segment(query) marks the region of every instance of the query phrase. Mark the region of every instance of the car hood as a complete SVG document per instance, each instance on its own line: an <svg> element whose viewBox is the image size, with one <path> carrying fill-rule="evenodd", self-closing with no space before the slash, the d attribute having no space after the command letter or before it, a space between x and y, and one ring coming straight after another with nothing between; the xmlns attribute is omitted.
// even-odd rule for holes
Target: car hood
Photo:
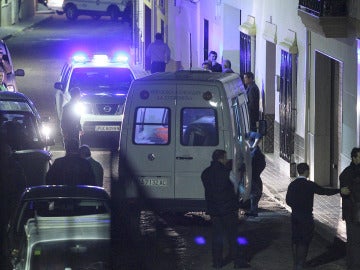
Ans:
<svg viewBox="0 0 360 270"><path fill-rule="evenodd" d="M114 92L102 92L100 93L83 93L81 99L81 101L91 103L117 103L122 104L125 102L126 98L126 94L125 94L121 92L117 92L113 93Z"/></svg>

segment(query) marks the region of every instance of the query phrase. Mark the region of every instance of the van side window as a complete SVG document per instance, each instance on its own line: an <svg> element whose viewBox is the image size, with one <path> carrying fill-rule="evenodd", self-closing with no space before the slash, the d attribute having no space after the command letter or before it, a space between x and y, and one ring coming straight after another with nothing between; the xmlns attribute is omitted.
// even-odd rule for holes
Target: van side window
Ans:
<svg viewBox="0 0 360 270"><path fill-rule="evenodd" d="M215 146L219 144L218 126L217 119L216 110L211 108L183 108L181 112L181 144L185 146Z"/></svg>
<svg viewBox="0 0 360 270"><path fill-rule="evenodd" d="M249 132L249 127L248 112L247 107L245 102L241 103L239 102L238 98L233 98L232 101L232 111L234 122L234 129L235 133L234 136L240 141L242 141L244 136Z"/></svg>
<svg viewBox="0 0 360 270"><path fill-rule="evenodd" d="M134 144L149 145L165 145L170 143L169 139L170 137L170 128L169 124L170 112L169 108L140 107L136 109L135 116L136 121L134 126L133 139Z"/></svg>

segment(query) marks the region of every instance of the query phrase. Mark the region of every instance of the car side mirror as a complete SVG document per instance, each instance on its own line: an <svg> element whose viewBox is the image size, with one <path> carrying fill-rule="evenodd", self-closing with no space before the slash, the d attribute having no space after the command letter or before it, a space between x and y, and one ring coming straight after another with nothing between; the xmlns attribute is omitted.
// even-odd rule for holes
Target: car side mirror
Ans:
<svg viewBox="0 0 360 270"><path fill-rule="evenodd" d="M63 84L61 82L58 82L54 83L54 88L57 89L64 91L63 90Z"/></svg>
<svg viewBox="0 0 360 270"><path fill-rule="evenodd" d="M22 69L17 69L15 72L15 76L25 76L25 71Z"/></svg>

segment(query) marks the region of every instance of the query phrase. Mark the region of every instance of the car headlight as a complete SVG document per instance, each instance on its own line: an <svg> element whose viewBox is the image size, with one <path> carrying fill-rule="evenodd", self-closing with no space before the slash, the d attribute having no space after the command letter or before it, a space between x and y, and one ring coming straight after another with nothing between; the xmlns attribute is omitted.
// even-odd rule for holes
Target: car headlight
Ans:
<svg viewBox="0 0 360 270"><path fill-rule="evenodd" d="M51 133L51 128L47 125L43 124L42 127L41 131L43 135L46 139L49 139L52 132Z"/></svg>
<svg viewBox="0 0 360 270"><path fill-rule="evenodd" d="M86 107L84 103L80 102L78 103L74 106L74 112L76 115L80 115L80 116L86 113Z"/></svg>

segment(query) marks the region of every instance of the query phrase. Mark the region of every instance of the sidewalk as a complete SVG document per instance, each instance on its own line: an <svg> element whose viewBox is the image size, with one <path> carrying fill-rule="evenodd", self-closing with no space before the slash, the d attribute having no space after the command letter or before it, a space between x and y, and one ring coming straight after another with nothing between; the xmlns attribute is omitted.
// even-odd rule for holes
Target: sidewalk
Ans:
<svg viewBox="0 0 360 270"><path fill-rule="evenodd" d="M316 229L318 233L332 244L334 237L336 237L345 242L346 240L346 230L344 221L341 218L341 200L340 195L328 196L317 196L316 194L314 204L314 215L316 222ZM292 179L283 170L281 165L284 161L279 157L272 154L266 154L267 166L262 175L264 186L264 193L269 196L274 198L282 205L289 210L290 210L286 204L285 199L287 188ZM19 22L18 24L6 27L0 27L0 38L7 39L26 29L31 27L44 20L50 19L53 13L52 11L43 6L39 5L39 10L33 18ZM143 70L141 66L133 66L134 72L137 77L142 77L150 74Z"/></svg>

